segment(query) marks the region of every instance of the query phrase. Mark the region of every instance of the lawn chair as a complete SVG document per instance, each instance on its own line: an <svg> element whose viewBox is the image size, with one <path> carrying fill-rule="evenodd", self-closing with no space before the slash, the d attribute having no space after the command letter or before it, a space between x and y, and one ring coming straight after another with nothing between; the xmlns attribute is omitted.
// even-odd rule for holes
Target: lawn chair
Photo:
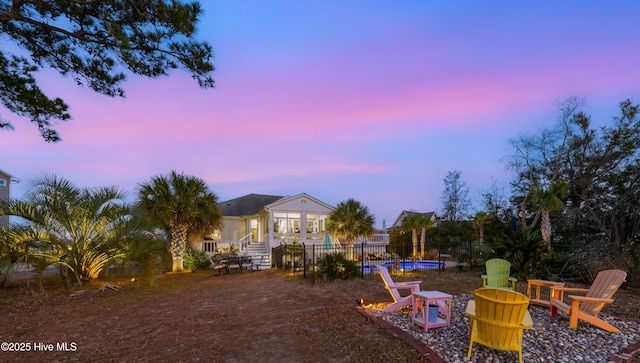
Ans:
<svg viewBox="0 0 640 363"><path fill-rule="evenodd" d="M522 352L523 330L533 326L533 322L528 311L529 297L513 291L497 288L481 288L474 292L474 300L469 301L467 305L466 314L470 319L470 339L467 360L471 360L473 342L477 343L493 349L509 351L514 351L518 353L518 361L522 363Z"/></svg>
<svg viewBox="0 0 640 363"><path fill-rule="evenodd" d="M574 288L566 287L551 287L550 310L550 316L556 316L558 308L570 316L569 328L577 328L578 320L582 320L610 332L619 332L619 330L607 322L597 317L606 304L614 303L612 297L626 279L627 273L621 270L614 269L601 271L597 274L596 278L589 289ZM573 295L567 295L571 300L571 306L564 301L564 292L586 294L585 296Z"/></svg>
<svg viewBox="0 0 640 363"><path fill-rule="evenodd" d="M515 284L518 280L514 277L510 276L510 271L511 265L507 260L495 258L487 261L485 265L487 273L482 275L483 284L482 288L500 288L504 289L515 290Z"/></svg>
<svg viewBox="0 0 640 363"><path fill-rule="evenodd" d="M385 265L376 265L375 267L380 275L385 285L385 287L391 295L394 301L391 305L384 309L384 312L390 312L407 305L411 305L411 294L405 296L401 296L398 290L410 290L411 293L420 291L420 287L421 281L395 282L392 279Z"/></svg>
<svg viewBox="0 0 640 363"><path fill-rule="evenodd" d="M219 276L221 274L224 269L225 271L227 267L225 261L223 260L223 256L216 254L211 259L213 268L216 272L217 270Z"/></svg>
<svg viewBox="0 0 640 363"><path fill-rule="evenodd" d="M232 269L236 269L240 272L242 272L241 269L242 271L241 261L239 257L235 256L233 257L229 257L226 268L227 268L227 273L229 273Z"/></svg>
<svg viewBox="0 0 640 363"><path fill-rule="evenodd" d="M251 256L243 256L242 255L240 265L241 263L241 272L242 270L242 269L249 270L251 270L253 273L253 267L252 260Z"/></svg>

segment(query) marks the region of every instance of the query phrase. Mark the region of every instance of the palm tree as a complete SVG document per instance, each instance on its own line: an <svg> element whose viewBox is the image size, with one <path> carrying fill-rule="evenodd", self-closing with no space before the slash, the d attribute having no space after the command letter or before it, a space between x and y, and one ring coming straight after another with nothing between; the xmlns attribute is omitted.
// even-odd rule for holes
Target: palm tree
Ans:
<svg viewBox="0 0 640 363"><path fill-rule="evenodd" d="M25 263L30 263L28 259L35 257L41 262L41 269L50 263L58 264L68 276L73 275L78 283L97 278L109 260L123 256L123 241L139 233L131 222L130 206L125 203L126 194L114 187L87 188L81 189L66 179L53 176L44 175L31 180L25 201L12 200L2 204L2 214L17 216L30 223L11 226L7 233L13 241L23 246L21 257Z"/></svg>
<svg viewBox="0 0 640 363"><path fill-rule="evenodd" d="M173 261L172 272L183 272L183 260L189 233L197 234L221 227L222 216L218 206L218 198L214 193L209 191L204 181L198 178L177 173L173 171L167 176L154 176L150 182L141 184L139 188L139 205L147 215L170 233L170 244L169 248Z"/></svg>
<svg viewBox="0 0 640 363"><path fill-rule="evenodd" d="M492 216L485 212L481 211L479 211L474 215L473 222L474 227L476 227L479 231L479 238L481 245L484 241L484 225L490 222Z"/></svg>
<svg viewBox="0 0 640 363"><path fill-rule="evenodd" d="M374 230L375 217L369 211L368 207L364 206L360 202L353 199L349 199L339 203L334 211L330 214L327 226L331 233L343 238L347 243L349 259L353 259L353 246L357 238L361 236L368 236L373 234Z"/></svg>
<svg viewBox="0 0 640 363"><path fill-rule="evenodd" d="M549 212L559 210L564 207L564 203L562 200L568 193L568 184L563 181L558 181L553 183L547 188L537 188L534 192L531 200L541 213L541 224L540 228L543 239L549 246L552 232Z"/></svg>
<svg viewBox="0 0 640 363"><path fill-rule="evenodd" d="M401 229L406 232L411 232L412 236L412 242L413 248L412 257L418 257L418 243L417 232L419 228L421 230L420 237L420 245L424 254L425 247L426 229L431 226L431 220L427 218L424 214L415 212L408 212L408 214L402 221L401 225Z"/></svg>

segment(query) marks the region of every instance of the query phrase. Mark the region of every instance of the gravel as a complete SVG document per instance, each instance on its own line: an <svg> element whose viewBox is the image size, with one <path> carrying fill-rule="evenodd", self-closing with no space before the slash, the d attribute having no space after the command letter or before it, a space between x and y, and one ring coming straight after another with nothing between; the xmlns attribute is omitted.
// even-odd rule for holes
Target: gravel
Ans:
<svg viewBox="0 0 640 363"><path fill-rule="evenodd" d="M556 363L573 362L596 363L606 362L624 349L640 341L640 323L627 321L600 314L600 317L620 329L620 333L611 333L584 322L580 321L577 329L570 329L567 315L559 311L557 317L550 317L548 308L532 305L528 308L535 326L524 330L523 345L523 361L528 362L552 362ZM363 306L367 313L382 319L403 330L425 344L447 362L469 362L466 358L469 341L469 319L465 314L467 301L473 298L471 294L453 296L450 327L431 328L426 334L422 328L412 323L410 306L388 313L382 312L386 304L373 304ZM476 343L473 345L472 362L480 363L517 361L517 353L493 350Z"/></svg>

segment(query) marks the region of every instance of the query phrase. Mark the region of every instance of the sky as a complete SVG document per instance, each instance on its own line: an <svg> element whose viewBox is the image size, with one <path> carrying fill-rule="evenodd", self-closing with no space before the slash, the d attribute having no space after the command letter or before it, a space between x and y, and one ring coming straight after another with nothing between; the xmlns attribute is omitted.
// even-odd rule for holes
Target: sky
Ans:
<svg viewBox="0 0 640 363"><path fill-rule="evenodd" d="M222 202L251 193L291 196L304 192L332 206L350 198L360 201L376 218L376 226L391 225L403 210L441 212L445 176L452 171L460 171L476 210L481 210L480 195L494 184L508 193L508 183L513 177L503 160L512 152L509 140L555 126L559 114L557 103L571 96L583 97L594 124L606 124L619 114L619 102L628 98L640 104L640 24L637 20L640 2L634 1L390 1L205 0L197 38L213 44L216 88L201 90L189 74L178 70L165 77L150 80L129 73L123 86L127 98L110 98L77 86L73 80L45 70L38 79L47 95L64 98L74 119L55 125L63 140L54 144L44 142L33 124L0 108L0 116L11 121L16 131L0 131L0 168L22 181L12 185L12 197L20 199L25 180L44 174L55 174L83 187L117 185L134 197L139 184L174 171L203 179Z"/></svg>

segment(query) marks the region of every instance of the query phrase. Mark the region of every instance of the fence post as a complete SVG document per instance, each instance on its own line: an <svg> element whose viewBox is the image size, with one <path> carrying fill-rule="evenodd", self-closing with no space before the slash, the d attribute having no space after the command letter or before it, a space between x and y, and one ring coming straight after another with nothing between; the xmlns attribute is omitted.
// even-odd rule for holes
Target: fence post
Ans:
<svg viewBox="0 0 640 363"><path fill-rule="evenodd" d="M364 277L364 263L365 259L364 252L364 242L361 242L361 252L360 256L361 262L361 279L365 278Z"/></svg>
<svg viewBox="0 0 640 363"><path fill-rule="evenodd" d="M306 244L303 243L303 254L302 259L303 259L302 263L303 271L303 279L306 279Z"/></svg>
<svg viewBox="0 0 640 363"><path fill-rule="evenodd" d="M315 244L313 244L312 247L312 283L315 284L316 270L315 272L316 263L317 263L316 259Z"/></svg>
<svg viewBox="0 0 640 363"><path fill-rule="evenodd" d="M469 241L469 264L470 268L469 271L472 271L473 269L473 256L472 247L472 243L473 242Z"/></svg>

